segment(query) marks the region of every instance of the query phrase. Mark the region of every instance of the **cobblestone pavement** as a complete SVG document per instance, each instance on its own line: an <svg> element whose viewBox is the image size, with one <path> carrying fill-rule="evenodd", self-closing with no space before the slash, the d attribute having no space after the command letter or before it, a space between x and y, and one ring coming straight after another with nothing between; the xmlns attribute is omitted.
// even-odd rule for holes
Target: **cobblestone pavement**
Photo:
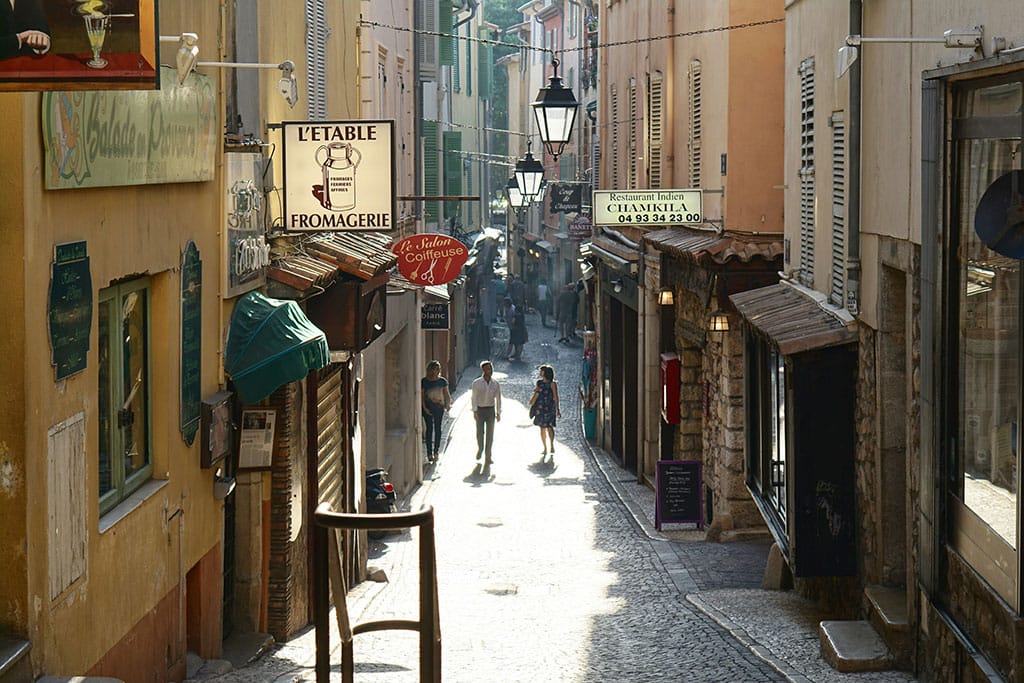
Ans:
<svg viewBox="0 0 1024 683"><path fill-rule="evenodd" d="M695 530L654 531L653 492L582 438L577 389L581 344L558 344L554 330L542 327L532 315L522 362L494 358L495 376L502 385L503 405L490 473L482 472L475 458L475 428L469 406L468 386L478 373L468 369L456 392L446 445L437 465L427 468L427 480L405 503L412 510L429 503L435 510L444 680L449 681L494 681L502 683L549 681L837 681L851 678L832 671L816 653L816 623L807 604L794 596L759 590L768 550L768 542L703 543ZM416 618L417 542L409 532L373 544L370 563L387 571L389 583L363 582L349 592L349 607L353 623L390 618ZM413 632L390 631L358 635L355 641L356 681L418 681L418 639ZM246 681L315 681L312 630L280 646L246 666L210 680L231 683ZM542 459L538 429L531 424L526 407L540 362L555 366L564 417L557 428L555 457ZM877 674L856 680L914 680L898 674ZM339 679L338 650L334 649L332 680Z"/></svg>

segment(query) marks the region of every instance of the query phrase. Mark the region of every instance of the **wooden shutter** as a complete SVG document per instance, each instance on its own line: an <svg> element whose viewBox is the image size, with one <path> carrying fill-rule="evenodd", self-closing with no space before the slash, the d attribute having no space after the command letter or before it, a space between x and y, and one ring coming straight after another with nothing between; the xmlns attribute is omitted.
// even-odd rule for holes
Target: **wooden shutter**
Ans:
<svg viewBox="0 0 1024 683"><path fill-rule="evenodd" d="M462 85L460 62L460 40L458 40L457 29L455 38L451 40L452 60L452 66L451 70L452 78L452 88L454 92L461 92L461 83ZM468 70L467 75L468 78Z"/></svg>
<svg viewBox="0 0 1024 683"><path fill-rule="evenodd" d="M87 459L85 413L79 413L48 430L47 446L48 536L47 549L48 561L49 599L54 600L75 581L84 574L86 550L86 463Z"/></svg>
<svg viewBox="0 0 1024 683"><path fill-rule="evenodd" d="M843 112L835 112L831 117L832 129L832 272L830 298L830 302L840 307L844 305L846 253L846 228L845 224L846 206L846 157L845 120Z"/></svg>
<svg viewBox="0 0 1024 683"><path fill-rule="evenodd" d="M799 281L806 286L813 287L814 234L815 173L814 159L814 59L807 59L800 65L800 104L801 126L800 151L800 254Z"/></svg>
<svg viewBox="0 0 1024 683"><path fill-rule="evenodd" d="M449 195L462 195L462 174L461 131L444 131L443 136L444 162L444 194ZM460 202L445 202L445 217L459 215Z"/></svg>
<svg viewBox="0 0 1024 683"><path fill-rule="evenodd" d="M494 68L493 45L480 43L478 46L478 58L477 62L478 80L478 98L487 100L492 98L492 83L493 77L492 72ZM479 31L479 37L486 39L490 38L490 34L488 29L481 27Z"/></svg>
<svg viewBox="0 0 1024 683"><path fill-rule="evenodd" d="M318 472L318 488L319 502L329 502L335 511L345 511L344 492L345 488L343 439L341 393L343 372L340 365L332 365L321 371L317 388Z"/></svg>
<svg viewBox="0 0 1024 683"><path fill-rule="evenodd" d="M663 84L663 77L660 71L650 75L648 98L647 159L648 188L662 188L662 153L664 135L663 130L664 91Z"/></svg>
<svg viewBox="0 0 1024 683"><path fill-rule="evenodd" d="M610 89L611 109L612 118L611 127L611 169L610 188L617 189L619 181L619 167L618 163L619 159L619 116L617 86L613 84Z"/></svg>
<svg viewBox="0 0 1024 683"><path fill-rule="evenodd" d="M440 194L439 162L439 146L440 142L439 123L432 121L423 121L423 128L423 188L425 196L435 196ZM436 201L424 201L424 222L436 224L440 221L440 204Z"/></svg>
<svg viewBox="0 0 1024 683"><path fill-rule="evenodd" d="M305 0L306 30L306 97L307 119L315 121L327 119L327 52L326 48L328 31L326 12L326 0Z"/></svg>
<svg viewBox="0 0 1024 683"><path fill-rule="evenodd" d="M416 42L419 55L419 63L418 68L420 81L437 81L438 53L438 38L435 34L438 29L439 0L417 0L420 8L419 16L421 33L416 35Z"/></svg>
<svg viewBox="0 0 1024 683"><path fill-rule="evenodd" d="M689 153L689 184L691 188L700 188L702 180L702 84L701 61L694 60L690 63L689 76L690 101Z"/></svg>
<svg viewBox="0 0 1024 683"><path fill-rule="evenodd" d="M438 19L438 32L442 34L439 39L438 56L439 65L457 66L455 45L456 41L454 28L455 14L451 2L447 0L435 0L439 2Z"/></svg>
<svg viewBox="0 0 1024 683"><path fill-rule="evenodd" d="M628 144L629 148L628 153L628 186L631 190L637 188L637 165L638 149L637 151L638 140L637 129L639 122L638 102L636 80L631 77L629 88L629 121Z"/></svg>

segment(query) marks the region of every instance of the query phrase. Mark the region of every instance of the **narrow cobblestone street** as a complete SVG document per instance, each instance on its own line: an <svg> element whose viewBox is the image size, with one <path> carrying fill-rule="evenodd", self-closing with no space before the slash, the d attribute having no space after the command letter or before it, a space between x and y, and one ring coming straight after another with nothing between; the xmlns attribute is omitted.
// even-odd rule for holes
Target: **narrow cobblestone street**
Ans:
<svg viewBox="0 0 1024 683"><path fill-rule="evenodd" d="M533 682L538 681L842 681L851 677L831 670L818 655L816 617L797 596L759 590L770 543L763 541L716 544L699 541L700 531L681 529L658 532L653 529L653 492L583 439L577 391L581 343L558 344L554 331L530 316L528 341L521 361L508 361L494 354L495 376L502 385L503 407L490 474L483 473L475 457L475 427L469 405L469 384L479 374L470 367L453 393L454 402L441 457L405 504L412 510L428 503L435 508L444 680L451 681ZM362 582L349 592L352 623L389 618L416 618L417 541L408 531L372 543L370 565L386 570L388 583ZM413 632L391 631L359 635L354 642L357 681L418 682L418 639ZM312 630L241 668L209 681L314 681ZM528 417L527 403L541 362L555 366L563 417L557 428L555 457L542 459L539 433ZM857 681L909 681L904 673L857 674ZM332 632L332 679L339 677L337 634Z"/></svg>

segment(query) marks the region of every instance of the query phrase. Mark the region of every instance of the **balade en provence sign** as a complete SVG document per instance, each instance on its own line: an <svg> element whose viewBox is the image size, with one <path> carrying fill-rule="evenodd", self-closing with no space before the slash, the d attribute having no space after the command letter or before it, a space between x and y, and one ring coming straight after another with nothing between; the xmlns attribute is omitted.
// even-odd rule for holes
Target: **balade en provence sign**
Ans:
<svg viewBox="0 0 1024 683"><path fill-rule="evenodd" d="M394 229L394 218L396 211L394 129L393 121L374 121L357 120L321 122L283 122L285 184L284 199L285 229L295 231L389 231Z"/></svg>
<svg viewBox="0 0 1024 683"><path fill-rule="evenodd" d="M603 226L626 225L639 225L662 226L685 224L699 224L703 222L702 201L702 191L698 189L660 189L656 190L593 191L593 214L594 224Z"/></svg>

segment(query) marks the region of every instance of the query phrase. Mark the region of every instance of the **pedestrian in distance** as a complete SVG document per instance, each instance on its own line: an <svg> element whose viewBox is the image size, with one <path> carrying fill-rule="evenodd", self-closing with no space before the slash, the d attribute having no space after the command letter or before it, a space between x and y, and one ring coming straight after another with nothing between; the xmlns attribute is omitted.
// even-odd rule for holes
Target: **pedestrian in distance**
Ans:
<svg viewBox="0 0 1024 683"><path fill-rule="evenodd" d="M528 339L528 333L525 318L525 306L518 304L512 304L510 311L510 316L509 331L510 335L509 340L510 349L509 360L519 360L521 357L523 346Z"/></svg>
<svg viewBox="0 0 1024 683"><path fill-rule="evenodd" d="M526 287L524 282L519 276L515 276L507 288L507 293L517 307L525 306L526 300L525 302Z"/></svg>
<svg viewBox="0 0 1024 683"><path fill-rule="evenodd" d="M471 383L471 406L476 424L477 449L476 458L478 462L483 454L485 456L484 467L488 469L492 461L492 451L495 423L500 422L501 408L501 390L497 380L493 378L493 366L490 360L485 360L480 363L481 375Z"/></svg>
<svg viewBox="0 0 1024 683"><path fill-rule="evenodd" d="M542 327L547 327L547 318L550 308L549 290L545 280L541 280L537 286L537 309L541 317Z"/></svg>
<svg viewBox="0 0 1024 683"><path fill-rule="evenodd" d="M577 295L575 287L572 283L568 283L562 289L556 301L559 343L569 343L575 332L575 310Z"/></svg>
<svg viewBox="0 0 1024 683"><path fill-rule="evenodd" d="M425 431L425 442L428 461L432 463L436 461L440 449L442 420L445 413L450 410L451 400L448 380L441 375L441 366L439 361L431 360L427 365L425 377L421 378L421 408Z"/></svg>
<svg viewBox="0 0 1024 683"><path fill-rule="evenodd" d="M556 424L556 418L561 418L557 383L554 379L554 371L551 365L541 365L538 370L539 378L536 383L534 391L529 403L530 407L530 414L533 418L533 423L540 428L540 432L543 450L542 457L549 455L554 456L554 428Z"/></svg>

